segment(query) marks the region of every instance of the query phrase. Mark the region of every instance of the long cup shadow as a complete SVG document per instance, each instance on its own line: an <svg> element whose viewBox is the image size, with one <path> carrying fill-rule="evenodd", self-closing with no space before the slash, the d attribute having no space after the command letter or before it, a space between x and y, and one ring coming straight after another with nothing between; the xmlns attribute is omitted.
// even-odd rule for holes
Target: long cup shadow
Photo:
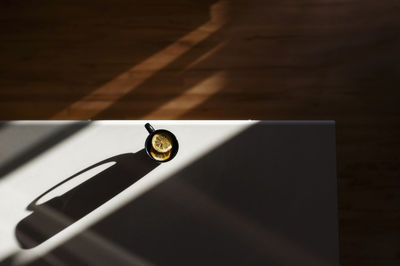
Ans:
<svg viewBox="0 0 400 266"><path fill-rule="evenodd" d="M144 148L136 153L128 153L119 155L106 159L87 168L73 175L50 189L41 195L28 205L27 209L33 211L31 214L19 222L15 230L16 237L22 248L28 249L37 246L69 226L109 200L140 179L159 165L157 162L150 160L146 154ZM72 179L80 176L89 171L110 163L114 164L99 173L61 195L53 198L41 204L38 204L39 199Z"/></svg>

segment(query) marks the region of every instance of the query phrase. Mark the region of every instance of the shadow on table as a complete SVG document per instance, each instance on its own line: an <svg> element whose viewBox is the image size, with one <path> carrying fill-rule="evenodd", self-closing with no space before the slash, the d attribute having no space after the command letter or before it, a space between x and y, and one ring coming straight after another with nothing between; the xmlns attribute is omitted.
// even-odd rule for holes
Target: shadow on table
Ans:
<svg viewBox="0 0 400 266"><path fill-rule="evenodd" d="M150 160L143 149L136 153L128 153L115 156L102 161L91 166L73 175L44 193L31 203L27 208L33 212L28 216L18 223L15 233L18 241L23 248L32 248L42 243L86 215L112 198L137 181L159 165L158 163ZM41 204L37 204L40 198L54 190L66 185L71 180L104 166L108 166L107 168L61 195L53 198Z"/></svg>
<svg viewBox="0 0 400 266"><path fill-rule="evenodd" d="M3 178L11 172L17 169L49 149L60 143L65 141L70 137L87 127L91 125L91 122L85 121L76 121L59 125L52 123L44 124L46 123L37 123L36 125L27 123L19 125L8 125L8 122L0 122L0 130L10 127L12 129L11 134L7 137L2 139L2 145L12 151L18 150L22 145L23 149L23 152L14 154L9 152L5 153L0 157L1 161L0 166L0 178ZM51 129L53 130L51 134L45 136ZM21 139L25 140L21 144Z"/></svg>
<svg viewBox="0 0 400 266"><path fill-rule="evenodd" d="M132 265L130 255L143 258L145 262L134 265L308 265L338 265L338 247L335 163L335 132L333 124L325 126L318 124L289 126L284 124L264 126L256 124L208 153L151 190L119 209L79 235L69 240L30 265L53 265L54 261L70 265ZM259 152L256 147L269 147Z"/></svg>

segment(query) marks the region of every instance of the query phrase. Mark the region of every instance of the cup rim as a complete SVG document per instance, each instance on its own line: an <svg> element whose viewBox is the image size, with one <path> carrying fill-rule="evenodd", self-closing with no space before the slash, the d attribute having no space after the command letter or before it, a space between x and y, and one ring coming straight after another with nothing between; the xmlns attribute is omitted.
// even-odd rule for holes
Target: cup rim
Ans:
<svg viewBox="0 0 400 266"><path fill-rule="evenodd" d="M165 129L157 129L150 133L146 139L145 144L145 148L144 146L147 155L154 161L160 163L164 163L169 161L173 159L176 155L178 151L179 147L179 145L176 137L172 132ZM172 149L171 156L167 159L162 161L158 160L157 160L150 154L151 142L152 137L156 134L161 132L164 132L170 135L172 139Z"/></svg>

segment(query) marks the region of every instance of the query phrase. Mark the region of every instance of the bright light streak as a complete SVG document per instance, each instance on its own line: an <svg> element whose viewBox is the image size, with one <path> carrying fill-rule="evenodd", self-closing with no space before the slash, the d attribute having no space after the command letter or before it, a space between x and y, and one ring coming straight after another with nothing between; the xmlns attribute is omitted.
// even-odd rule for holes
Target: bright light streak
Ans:
<svg viewBox="0 0 400 266"><path fill-rule="evenodd" d="M226 76L224 72L220 71L215 73L192 88L184 92L184 93L161 106L154 111L146 115L141 119L149 119L153 117L164 118L165 114L167 114L169 119L173 119L177 118L188 110L191 110L205 101L223 88L224 82L226 80Z"/></svg>
<svg viewBox="0 0 400 266"><path fill-rule="evenodd" d="M226 21L226 1L219 1L210 7L210 20L193 31L187 34L172 44L128 70L94 91L52 116L51 119L73 119L75 110L80 110L79 115L75 118L84 119L90 119L102 111L108 108L116 101L142 84L156 73L190 50L196 45L223 27Z"/></svg>

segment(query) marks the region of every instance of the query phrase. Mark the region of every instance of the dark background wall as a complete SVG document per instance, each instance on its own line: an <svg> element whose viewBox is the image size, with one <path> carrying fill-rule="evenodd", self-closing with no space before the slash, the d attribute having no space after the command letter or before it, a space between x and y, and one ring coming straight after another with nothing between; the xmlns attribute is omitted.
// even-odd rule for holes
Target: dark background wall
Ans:
<svg viewBox="0 0 400 266"><path fill-rule="evenodd" d="M339 187L340 246L341 265L400 265L400 107L400 5L398 1L348 0L273 1L269 0L193 1L188 0L152 1L46 1L8 1L0 1L0 119L273 119L333 119L337 121L337 144Z"/></svg>

